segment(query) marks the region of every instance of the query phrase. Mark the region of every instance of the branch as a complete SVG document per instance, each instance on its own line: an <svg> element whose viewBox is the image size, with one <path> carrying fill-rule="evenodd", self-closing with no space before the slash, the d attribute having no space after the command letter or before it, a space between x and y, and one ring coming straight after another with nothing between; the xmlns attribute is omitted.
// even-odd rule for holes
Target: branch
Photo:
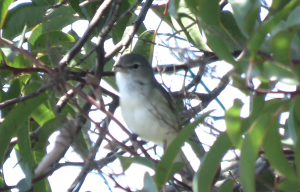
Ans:
<svg viewBox="0 0 300 192"><path fill-rule="evenodd" d="M4 44L5 45L11 49L11 50L16 51L22 54L23 55L24 55L33 63L37 65L37 66L42 68L48 72L48 74L53 74L54 72L54 70L49 67L42 62L37 59L33 56L27 51L17 47L11 42L8 41L0 37L0 43Z"/></svg>
<svg viewBox="0 0 300 192"><path fill-rule="evenodd" d="M54 85L48 84L50 85L47 85L29 94L22 97L20 97L4 101L5 102L0 103L0 109L2 109L8 106L24 101L31 98L35 97L49 89Z"/></svg>
<svg viewBox="0 0 300 192"><path fill-rule="evenodd" d="M120 9L122 0L115 0L111 9L110 16L110 18L103 27L101 31L100 32L97 43L96 42L97 66L94 72L95 76L99 79L99 82L101 78L103 73L103 69L106 62L104 61L105 59L104 43L106 39L108 34L111 30L113 27L113 25L117 19L117 17L119 10Z"/></svg>
<svg viewBox="0 0 300 192"><path fill-rule="evenodd" d="M27 73L36 72L40 72L47 73L47 71L45 69L41 68L30 67L28 68L17 68L11 67L7 65L2 65L4 66L0 66L0 70L3 70L12 71L14 75L17 75L21 73Z"/></svg>
<svg viewBox="0 0 300 192"><path fill-rule="evenodd" d="M153 0L147 0L144 5L136 19L133 23L126 37L124 38L118 43L115 46L110 52L105 55L105 63L118 53L119 51L122 52L129 46L134 35L137 31L139 27L144 20L147 12L151 6Z"/></svg>
<svg viewBox="0 0 300 192"><path fill-rule="evenodd" d="M184 124L190 120L190 117L194 117L194 115L198 113L207 107L211 101L212 101L225 89L229 82L229 77L233 71L234 70L231 70L225 75L221 78L220 82L217 87L207 94L190 92L186 93L182 92L175 92L170 94L172 94L174 98L184 98L197 99L202 101L200 105L191 109L187 110L189 111L184 111L181 115L189 118L185 120L184 120L183 124Z"/></svg>
<svg viewBox="0 0 300 192"><path fill-rule="evenodd" d="M137 1L133 3L120 17L119 15L119 19L114 23L114 26L118 25L123 18L133 10L136 6L142 2L142 0L135 0Z"/></svg>
<svg viewBox="0 0 300 192"><path fill-rule="evenodd" d="M97 10L87 29L84 34L76 43L68 53L63 57L59 64L60 67L65 67L71 60L81 49L100 21L106 9L109 7L113 0L105 0Z"/></svg>

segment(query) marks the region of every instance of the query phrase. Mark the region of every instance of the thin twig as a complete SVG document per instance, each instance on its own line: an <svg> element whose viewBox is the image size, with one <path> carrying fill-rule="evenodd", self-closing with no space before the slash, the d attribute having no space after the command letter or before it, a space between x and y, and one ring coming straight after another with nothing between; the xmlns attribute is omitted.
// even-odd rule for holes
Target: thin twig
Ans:
<svg viewBox="0 0 300 192"><path fill-rule="evenodd" d="M49 67L42 62L37 59L33 56L27 51L23 49L16 47L13 43L6 40L0 37L0 43L4 44L5 45L11 49L11 50L16 51L27 57L31 62L37 65L37 66L42 68L48 72L48 74L53 74L54 72L54 70Z"/></svg>
<svg viewBox="0 0 300 192"><path fill-rule="evenodd" d="M8 106L24 101L29 99L35 97L44 92L54 86L50 84L45 86L44 86L37 90L33 92L22 97L20 97L4 101L5 102L0 103L0 109L2 109Z"/></svg>
<svg viewBox="0 0 300 192"><path fill-rule="evenodd" d="M171 36L166 39L166 41L167 41L173 37L177 34L186 30L196 24L197 24L198 20L196 20L190 24L182 29L177 31L171 35Z"/></svg>
<svg viewBox="0 0 300 192"><path fill-rule="evenodd" d="M143 1L141 0L136 0L123 14L119 16L118 20L114 23L114 26L118 25L123 18L128 14L138 5Z"/></svg>
<svg viewBox="0 0 300 192"><path fill-rule="evenodd" d="M113 0L105 0L100 6L97 10L87 29L84 34L68 52L62 59L59 63L60 68L61 67L65 67L71 60L81 49L85 43L89 38L89 37L92 33L100 21L104 13L108 7L109 7Z"/></svg>
<svg viewBox="0 0 300 192"><path fill-rule="evenodd" d="M144 20L147 13L152 4L153 0L147 0L143 6L143 7L140 12L130 29L126 37L124 38L118 43L115 46L110 52L105 55L105 62L107 62L109 60L119 52L119 51L122 52L129 46L134 35L137 31L139 27Z"/></svg>

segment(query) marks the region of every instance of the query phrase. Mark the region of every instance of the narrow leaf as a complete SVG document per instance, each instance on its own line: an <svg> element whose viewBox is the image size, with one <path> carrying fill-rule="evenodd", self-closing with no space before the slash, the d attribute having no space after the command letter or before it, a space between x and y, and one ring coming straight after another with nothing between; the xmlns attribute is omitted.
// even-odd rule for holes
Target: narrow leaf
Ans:
<svg viewBox="0 0 300 192"><path fill-rule="evenodd" d="M33 110L47 99L47 95L46 94L42 94L36 97L17 104L5 117L5 119L1 125L0 126L0 163L2 166L6 150L7 148L11 139L19 127L23 125L24 122L29 116ZM17 116L18 120L16 122L16 118Z"/></svg>
<svg viewBox="0 0 300 192"><path fill-rule="evenodd" d="M226 153L232 146L231 142L227 134L228 133L221 133L207 154L198 171L195 175L193 181L193 188L194 192L209 192L214 178L217 171L219 167L221 161L223 157Z"/></svg>
<svg viewBox="0 0 300 192"><path fill-rule="evenodd" d="M200 123L213 111L209 111L196 118L195 121L188 125L184 127L181 131L168 147L165 151L164 154L161 159L158 163L155 170L156 170L155 181L158 188L159 189L161 189L165 184L170 177L171 171L173 164L174 161L180 150L185 141L188 140L194 130L198 125Z"/></svg>

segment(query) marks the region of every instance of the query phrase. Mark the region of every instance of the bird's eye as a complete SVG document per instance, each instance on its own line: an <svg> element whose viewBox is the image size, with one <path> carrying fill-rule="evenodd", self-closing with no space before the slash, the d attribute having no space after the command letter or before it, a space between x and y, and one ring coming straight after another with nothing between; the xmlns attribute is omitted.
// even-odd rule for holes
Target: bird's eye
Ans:
<svg viewBox="0 0 300 192"><path fill-rule="evenodd" d="M134 69L136 69L140 66L138 64L134 64L132 67Z"/></svg>

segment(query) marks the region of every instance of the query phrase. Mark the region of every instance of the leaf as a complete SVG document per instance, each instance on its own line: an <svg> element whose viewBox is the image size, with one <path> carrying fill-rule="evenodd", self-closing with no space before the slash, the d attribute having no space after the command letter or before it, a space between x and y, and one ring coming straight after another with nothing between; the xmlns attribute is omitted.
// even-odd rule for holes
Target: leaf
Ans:
<svg viewBox="0 0 300 192"><path fill-rule="evenodd" d="M22 179L18 182L16 187L21 191L26 191L30 190L32 186L31 187L31 182L29 183L25 177L24 179Z"/></svg>
<svg viewBox="0 0 300 192"><path fill-rule="evenodd" d="M71 7L67 6L62 6L58 8L60 9L54 9L45 16L46 12L43 10L47 9L48 5L46 6L37 6L31 3L22 3L8 12L7 17L4 23L3 28L3 37L5 38L12 39L12 38L17 36L17 35L21 34L22 31L24 26L26 25L28 30L30 30L37 25L42 22L48 20L50 20L55 17L69 16L73 14L74 14L74 12Z"/></svg>
<svg viewBox="0 0 300 192"><path fill-rule="evenodd" d="M120 156L118 154L117 158L118 157L121 163L123 170L124 171L128 169L132 163L136 163L139 164L144 165L150 168L155 169L155 165L153 161L147 158L140 157L138 156L134 156L133 158Z"/></svg>
<svg viewBox="0 0 300 192"><path fill-rule="evenodd" d="M298 1L290 1L285 7L271 18L259 27L249 40L248 47L248 48L251 52L252 56L253 57L259 49L265 38L267 34L271 32L279 22L289 14L299 3Z"/></svg>
<svg viewBox="0 0 300 192"><path fill-rule="evenodd" d="M241 148L242 140L241 120L240 114L241 108L243 105L242 101L236 99L235 101L234 99L234 104L231 108L226 111L224 119L225 119L226 123L226 132L235 148L239 149Z"/></svg>
<svg viewBox="0 0 300 192"><path fill-rule="evenodd" d="M29 133L29 123L28 118L23 124L17 131L18 142L20 157L21 161L21 165L25 165L24 164L31 170L30 174L31 174L35 166L35 163L31 149L31 143ZM24 167L24 166L21 166L23 171ZM26 172L24 172L26 176L27 178Z"/></svg>
<svg viewBox="0 0 300 192"><path fill-rule="evenodd" d="M177 0L178 8L177 12L178 14L178 19L172 18L174 17L171 18L174 28L178 31L183 31L179 33L181 35L186 39L192 44L198 48L207 51L211 51L211 50L207 45L204 39L203 40L201 29L199 24L197 24L195 14L192 13L191 8L192 7L188 7L188 1L181 0ZM195 24L191 26L194 22Z"/></svg>
<svg viewBox="0 0 300 192"><path fill-rule="evenodd" d="M42 50L46 50L49 47L55 47L63 44L75 42L75 39L71 35L63 33L64 32L58 31L49 31L51 32L44 33L37 38L39 39L36 40L32 49L32 51L39 52Z"/></svg>
<svg viewBox="0 0 300 192"><path fill-rule="evenodd" d="M155 41L155 31L153 30L149 30L144 32L139 36L139 38L132 51L133 53L137 53L141 55L142 55L147 58L150 63L152 63L153 53L154 45L155 44L151 43Z"/></svg>
<svg viewBox="0 0 300 192"><path fill-rule="evenodd" d="M279 190L285 191L289 192L289 191L293 192L291 191L299 191L300 186L299 181L294 181L286 180L281 183L280 184L278 187Z"/></svg>
<svg viewBox="0 0 300 192"><path fill-rule="evenodd" d="M54 5L56 1L54 0L32 0L32 2L36 5L46 5L51 6L49 5Z"/></svg>
<svg viewBox="0 0 300 192"><path fill-rule="evenodd" d="M139 192L158 192L158 190L155 185L153 178L150 176L148 172L146 172L144 176L144 186L142 190Z"/></svg>
<svg viewBox="0 0 300 192"><path fill-rule="evenodd" d="M173 165L174 164L169 162L174 162L174 161L180 150L185 141L188 140L194 130L198 125L201 122L213 111L208 111L195 119L195 121L184 127L181 131L172 142L165 151L164 154L161 159L157 164L155 171L156 172L155 177L155 182L158 189L161 189L165 184L170 177L171 172Z"/></svg>
<svg viewBox="0 0 300 192"><path fill-rule="evenodd" d="M278 131L278 126L277 124L273 124L265 134L265 136L263 144L263 148L265 152L265 156L267 157L269 163L280 173L287 179L292 181L296 181L297 177L293 169L284 155L282 150L283 150L281 145L280 138Z"/></svg>
<svg viewBox="0 0 300 192"><path fill-rule="evenodd" d="M228 42L234 40L221 24L220 19L219 1L217 0L200 0L202 1L198 1L197 11L196 15L199 20L200 21L207 38L207 43L209 46L213 51L215 53L222 59L232 64L237 64L232 55L226 44L226 40Z"/></svg>
<svg viewBox="0 0 300 192"><path fill-rule="evenodd" d="M228 11L223 11L220 13L220 17L221 23L232 37L234 37L234 41L227 42L228 45L234 47L232 48L237 48L244 47L246 44L246 39L239 28L234 17L232 13ZM232 46L233 45L235 46Z"/></svg>
<svg viewBox="0 0 300 192"><path fill-rule="evenodd" d="M12 9L8 12L7 17L3 25L3 37L6 38L11 39L16 36L20 34L22 32L23 26L27 25L28 29L30 29L36 25L44 20L44 17L46 6L36 6L31 3L24 3Z"/></svg>
<svg viewBox="0 0 300 192"><path fill-rule="evenodd" d="M300 96L296 96L291 102L291 104L289 110L289 117L287 120L287 133L290 138L291 136L291 138L295 144L299 142L300 135L300 131L299 126L300 128L300 115L299 117L300 112L298 108L300 103Z"/></svg>
<svg viewBox="0 0 300 192"><path fill-rule="evenodd" d="M29 38L28 41L30 44L34 45L36 41L42 34L52 31L56 31L60 30L67 25L72 23L77 20L79 19L73 16L58 16L46 21L39 24L32 29L32 33Z"/></svg>
<svg viewBox="0 0 300 192"><path fill-rule="evenodd" d="M87 19L85 14L84 14L82 10L84 10L85 13L86 11L84 7L80 7L79 4L82 2L79 0L70 0L67 2L69 2L74 11L80 15L80 17L85 18Z"/></svg>
<svg viewBox="0 0 300 192"><path fill-rule="evenodd" d="M282 82L286 84L297 85L299 85L299 78L291 68L276 62L269 61L265 61L263 64L263 74L258 76L262 78L266 78L269 80L278 81Z"/></svg>
<svg viewBox="0 0 300 192"><path fill-rule="evenodd" d="M42 126L47 122L55 117L55 116L52 110L48 109L45 104L42 104L36 108L32 113L33 114L31 114L35 121L41 126Z"/></svg>
<svg viewBox="0 0 300 192"><path fill-rule="evenodd" d="M213 145L210 150L206 155L204 160L203 160L199 169L195 175L193 181L193 190L199 192L209 192L214 178L217 171L219 167L219 165L223 157L226 153L231 147L231 142L227 134L225 133L221 133Z"/></svg>
<svg viewBox="0 0 300 192"><path fill-rule="evenodd" d="M221 186L218 191L219 192L226 192L233 191L233 189L234 181L229 179L225 181Z"/></svg>
<svg viewBox="0 0 300 192"><path fill-rule="evenodd" d="M129 22L132 15L131 11L130 13L125 15L122 19L117 25L113 27L111 31L112 37L114 44L116 44L120 41L121 41L125 30L128 25L131 25L131 23ZM119 13L122 13L128 10L130 6L130 3L127 1L123 1L120 8Z"/></svg>
<svg viewBox="0 0 300 192"><path fill-rule="evenodd" d="M44 93L34 98L26 100L26 101L18 103L5 117L5 119L0 126L0 165L4 164L3 163L5 153L11 139L19 127L23 125L24 122L29 116L33 110L47 99L47 95ZM18 120L16 122L16 118L17 116Z"/></svg>
<svg viewBox="0 0 300 192"><path fill-rule="evenodd" d="M291 44L294 36L298 29L298 25L296 29L294 26L294 30L285 31L281 31L279 32L272 38L270 46L271 50L273 54L273 58L277 61L287 66L290 66L291 64Z"/></svg>
<svg viewBox="0 0 300 192"><path fill-rule="evenodd" d="M252 2L251 0L251 4L250 8L245 16L243 25L242 28L244 32L250 35L251 35L256 28L257 28L258 20L260 12L261 7L260 6L260 2L258 1L253 0Z"/></svg>
<svg viewBox="0 0 300 192"><path fill-rule="evenodd" d="M258 118L254 121L253 121L245 138L242 145L240 161L240 176L242 187L245 192L250 192L255 191L255 163L259 149L268 130L276 122L275 120L280 113L278 111L283 103L284 101L280 99L274 99L266 102L262 111L260 111Z"/></svg>
<svg viewBox="0 0 300 192"><path fill-rule="evenodd" d="M8 9L9 5L15 0L4 0L0 1L0 9L1 7L0 12L0 29L4 28L3 27L3 25L4 23L9 10Z"/></svg>
<svg viewBox="0 0 300 192"><path fill-rule="evenodd" d="M297 175L299 175L300 171L300 140L298 140L296 144L295 142L295 151L294 149L295 153L295 157L296 171Z"/></svg>
<svg viewBox="0 0 300 192"><path fill-rule="evenodd" d="M286 22L286 26L288 27L300 24L299 11L300 13L300 6L296 7L292 12L291 11L288 17Z"/></svg>

